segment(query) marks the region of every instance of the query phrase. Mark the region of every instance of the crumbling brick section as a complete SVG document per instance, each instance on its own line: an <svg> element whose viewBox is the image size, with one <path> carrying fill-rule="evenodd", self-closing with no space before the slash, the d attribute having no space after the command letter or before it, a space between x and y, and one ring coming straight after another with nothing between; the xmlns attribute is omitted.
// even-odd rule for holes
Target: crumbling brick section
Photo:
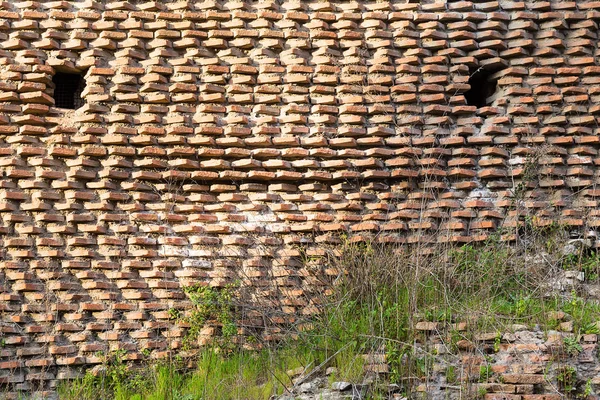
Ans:
<svg viewBox="0 0 600 400"><path fill-rule="evenodd" d="M58 380L74 376L78 368L100 362L98 352L122 347L133 361L146 349L156 356L180 345L184 330L169 318L171 308L184 310L188 304L181 287L200 282L218 287L237 280L250 289L247 305L268 301L273 312L266 317L258 307L247 312L248 325L290 322L297 316L313 313L323 276L302 262L323 255L323 245L340 243L344 234L356 241L369 237L392 243L481 241L501 227L509 240L524 213L532 214L534 224L560 223L576 229L598 226L598 172L600 76L597 45L600 1L469 2L341 1L144 1L0 1L0 292L0 380L11 390L51 390ZM57 72L84 75L83 106L71 112L55 107L53 77ZM475 106L466 103L470 74L481 69L496 83L495 91ZM273 339L278 331L266 331L264 339Z"/></svg>

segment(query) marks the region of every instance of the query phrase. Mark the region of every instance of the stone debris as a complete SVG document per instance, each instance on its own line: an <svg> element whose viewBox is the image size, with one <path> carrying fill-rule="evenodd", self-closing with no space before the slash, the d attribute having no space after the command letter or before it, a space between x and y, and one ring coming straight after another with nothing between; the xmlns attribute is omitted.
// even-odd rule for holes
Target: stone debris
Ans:
<svg viewBox="0 0 600 400"><path fill-rule="evenodd" d="M440 325L437 334L424 334L416 341L412 361L406 356L401 363L405 369L417 360L428 360L426 370L405 371L399 382L389 384L390 370L373 374L369 364L365 364L363 380L360 384L344 381L332 381L326 376L316 376L309 381L292 389L291 393L278 397L277 400L348 399L365 399L377 394L378 398L398 400L409 398L421 398L441 400L450 399L479 398L487 400L509 399L514 400L537 400L569 398L568 395L581 397L583 393L593 397L600 395L600 365L597 360L598 345L598 334L575 335L571 332L531 330L516 325L517 330L500 333L478 333L469 347L455 347L448 335L452 328L450 324L446 326ZM363 354L364 359L384 363L389 367L384 353ZM442 353L432 352L441 343L454 350ZM566 387L565 370L573 380Z"/></svg>
<svg viewBox="0 0 600 400"><path fill-rule="evenodd" d="M323 377L318 377L309 382L305 383L294 389L292 394L286 394L278 397L274 400L359 400L363 400L367 398L367 392L370 385L360 384L353 384L349 382L338 381L328 384L328 380Z"/></svg>
<svg viewBox="0 0 600 400"><path fill-rule="evenodd" d="M352 384L349 382L334 382L331 386L332 389L335 390L340 391L342 392L347 390L352 389Z"/></svg>

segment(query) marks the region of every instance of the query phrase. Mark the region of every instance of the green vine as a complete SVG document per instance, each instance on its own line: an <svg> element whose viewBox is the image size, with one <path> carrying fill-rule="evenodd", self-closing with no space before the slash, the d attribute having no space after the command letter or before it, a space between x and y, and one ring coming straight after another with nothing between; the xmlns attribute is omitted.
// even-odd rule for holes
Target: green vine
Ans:
<svg viewBox="0 0 600 400"><path fill-rule="evenodd" d="M204 326L208 323L214 323L221 328L220 335L218 339L221 348L231 348L233 336L237 335L238 329L235 318L234 294L238 284L229 284L222 288L218 288L196 284L192 286L185 287L184 292L192 303L192 308L190 313L185 316L177 315L178 318L190 325L186 336L183 343L189 348L192 343L197 340Z"/></svg>

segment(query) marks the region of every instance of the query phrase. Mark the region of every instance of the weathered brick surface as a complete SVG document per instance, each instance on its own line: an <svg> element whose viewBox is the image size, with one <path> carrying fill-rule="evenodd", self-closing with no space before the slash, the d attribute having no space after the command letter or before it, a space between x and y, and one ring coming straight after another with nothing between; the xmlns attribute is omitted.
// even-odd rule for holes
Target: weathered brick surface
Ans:
<svg viewBox="0 0 600 400"><path fill-rule="evenodd" d="M588 359L584 353L569 353L564 344L564 339L578 340L582 346L587 346L586 340L570 332L517 330L500 335L492 332L488 335L495 344L493 349L486 347L485 339L476 340L471 348L451 348L448 333L450 326L441 324L435 334L423 335L415 343L416 354L430 354L431 366L420 380L415 380L414 391L427 393L427 399L446 399L481 398L492 400L552 400L566 398L584 397L597 398L600 386L600 367L597 361ZM374 366L387 366L385 358L369 357L367 366L370 370ZM587 339L594 339L589 345L592 352L597 351L596 335L590 335ZM528 354L518 350L525 344L532 349ZM556 338L560 339L559 344L553 348L549 346Z"/></svg>
<svg viewBox="0 0 600 400"><path fill-rule="evenodd" d="M600 71L597 46L600 3L590 1L506 2L272 1L0 1L0 298L2 347L0 378L3 382L50 381L74 376L67 366L98 363L97 349L126 348L134 360L142 348L160 353L167 345L176 346L183 331L168 320L168 309L187 307L181 287L198 281L219 286L237 278L254 287L254 299L268 299L281 314L272 316L275 323L315 311L312 294L323 279L301 264L301 259L322 255L321 245L339 243L341 233L393 243L482 241L499 227L516 227L522 209L533 213L538 226L558 222L575 229L598 226L596 176L599 159ZM85 71L84 106L74 112L54 108L52 77L56 72ZM478 109L465 103L469 73L481 67L497 71L498 87L491 105ZM249 312L250 323L265 323Z"/></svg>

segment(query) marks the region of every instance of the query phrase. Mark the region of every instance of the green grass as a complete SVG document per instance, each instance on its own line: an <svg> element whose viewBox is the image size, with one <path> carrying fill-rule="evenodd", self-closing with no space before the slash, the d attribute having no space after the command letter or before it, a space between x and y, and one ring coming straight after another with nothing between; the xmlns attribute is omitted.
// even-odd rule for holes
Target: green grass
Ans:
<svg viewBox="0 0 600 400"><path fill-rule="evenodd" d="M420 250L392 249L371 244L346 244L340 256L329 260L344 271L332 294L321 299L322 313L287 328L291 333L290 338L274 345L263 344L262 350L253 351L243 350L233 340L235 306L226 304L233 296L208 290L189 290L197 307L195 316L199 323L213 317L231 326L225 340L215 341L215 348L205 348L199 353L191 370L182 368L183 362L149 362L137 369L125 363L121 354L111 354L105 363L107 373L97 378L90 375L60 386L61 399L103 400L180 399L253 399L260 400L284 393L295 385L285 371L301 367L315 375L323 374L327 367L335 367L336 371L329 379L359 382L364 379L365 353L385 354L390 370L386 383L404 383L408 377L426 378L430 374L434 354L415 350L414 341L424 341L424 335L413 328L418 321L436 322L448 332L448 348L454 348L453 343L478 333L507 332L514 323L548 330L556 329L560 322L547 317L551 311L563 311L573 323L575 334L598 333L596 323L600 318L600 306L597 301L575 292L567 294L552 293L543 284L554 271L552 266L586 271L597 280L598 258L595 254L568 258L561 255L555 240L543 234L538 241L532 240L521 246L491 240L482 244L442 249L430 255L422 255ZM549 266L530 268L531 255L548 252ZM467 331L451 331L450 324L467 321ZM481 371L480 381L488 380L490 374L487 368ZM455 371L447 371L448 380L457 380ZM298 329L308 325L312 329Z"/></svg>
<svg viewBox="0 0 600 400"><path fill-rule="evenodd" d="M94 377L88 374L82 379L69 382L59 387L60 399L102 400L106 399L125 400L177 400L208 399L267 399L273 394L282 394L286 387L291 387L292 383L285 373L285 367L292 367L296 365L293 360L286 359L283 350L275 360L272 356L273 352L264 351L260 352L241 351L228 355L220 354L213 349L204 349L197 358L197 364L191 372L180 368L180 363L161 362L136 369L123 364L108 365L106 375L102 377ZM115 375L112 371L122 368L122 373Z"/></svg>

